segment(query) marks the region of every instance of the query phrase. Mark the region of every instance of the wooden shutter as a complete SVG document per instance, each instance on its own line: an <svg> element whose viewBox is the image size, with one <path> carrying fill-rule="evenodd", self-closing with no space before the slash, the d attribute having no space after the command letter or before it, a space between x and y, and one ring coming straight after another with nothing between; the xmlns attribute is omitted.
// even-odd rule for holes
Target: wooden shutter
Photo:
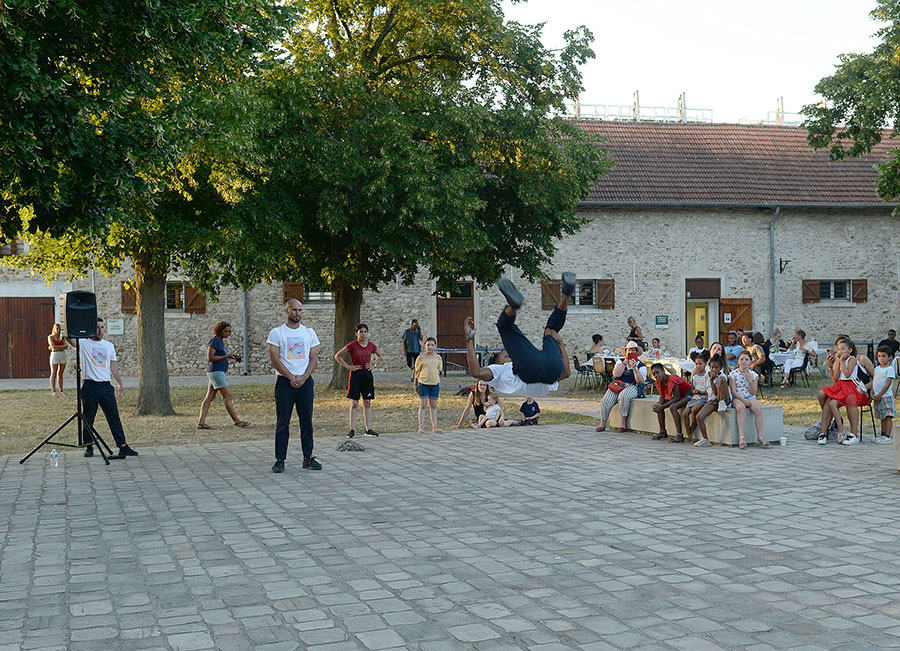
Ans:
<svg viewBox="0 0 900 651"><path fill-rule="evenodd" d="M599 279L595 281L596 285L596 307L599 309L614 309L615 305L615 294L614 279Z"/></svg>
<svg viewBox="0 0 900 651"><path fill-rule="evenodd" d="M802 282L802 303L816 303L820 301L820 280L810 280L804 279Z"/></svg>
<svg viewBox="0 0 900 651"><path fill-rule="evenodd" d="M285 303L291 299L296 299L302 303L303 299L303 283L293 282L283 282L282 289L283 287L283 302Z"/></svg>
<svg viewBox="0 0 900 651"><path fill-rule="evenodd" d="M560 281L541 281L541 294L542 310L551 310L556 306L559 301L560 291Z"/></svg>
<svg viewBox="0 0 900 651"><path fill-rule="evenodd" d="M121 281L121 312L132 314L136 313L136 291L134 285L128 286L126 285L126 281Z"/></svg>
<svg viewBox="0 0 900 651"><path fill-rule="evenodd" d="M206 302L205 295L186 281L184 284L184 311L188 313L205 313L206 309Z"/></svg>
<svg viewBox="0 0 900 651"><path fill-rule="evenodd" d="M855 303L867 301L867 279L851 280L851 300Z"/></svg>

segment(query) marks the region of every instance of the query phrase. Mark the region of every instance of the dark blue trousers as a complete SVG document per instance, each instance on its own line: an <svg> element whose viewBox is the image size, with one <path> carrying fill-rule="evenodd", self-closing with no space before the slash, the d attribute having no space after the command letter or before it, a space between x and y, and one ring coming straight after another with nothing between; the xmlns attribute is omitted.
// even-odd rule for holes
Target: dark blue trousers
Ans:
<svg viewBox="0 0 900 651"><path fill-rule="evenodd" d="M289 429L291 417L295 408L299 418L301 445L304 459L311 457L313 450L313 432L312 417L314 390L313 378L309 377L300 388L293 388L288 379L279 375L276 380L275 391L276 415L275 446L275 459L285 461L290 433Z"/></svg>
<svg viewBox="0 0 900 651"><path fill-rule="evenodd" d="M83 413L88 424L93 426L98 407L102 409L115 443L118 448L126 445L126 441L118 410L114 389L110 382L98 382L91 380L84 380L82 388Z"/></svg>
<svg viewBox="0 0 900 651"><path fill-rule="evenodd" d="M517 326L513 317L509 317L504 310L500 315L496 325L504 346L513 364L513 372L526 383L541 383L550 384L557 382L564 368L558 343L551 336L543 336L542 349L537 349ZM558 332L564 327L567 312L555 307L545 326Z"/></svg>

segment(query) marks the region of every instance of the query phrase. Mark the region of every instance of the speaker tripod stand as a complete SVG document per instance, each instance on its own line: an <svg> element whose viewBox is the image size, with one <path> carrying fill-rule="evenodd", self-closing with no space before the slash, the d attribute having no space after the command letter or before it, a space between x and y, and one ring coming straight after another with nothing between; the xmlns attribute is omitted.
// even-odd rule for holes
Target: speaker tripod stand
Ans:
<svg viewBox="0 0 900 651"><path fill-rule="evenodd" d="M81 376L80 338L75 338L76 354L75 358L76 380L76 411L64 422L24 457L18 463L23 464L41 448L48 443L72 421L76 421L78 433L78 444L56 443L57 446L75 448L85 448L89 446L96 445L98 451L107 466L110 462L110 457L119 458L118 456L113 457L112 450L87 421L82 410ZM103 453L105 447L107 454Z"/></svg>

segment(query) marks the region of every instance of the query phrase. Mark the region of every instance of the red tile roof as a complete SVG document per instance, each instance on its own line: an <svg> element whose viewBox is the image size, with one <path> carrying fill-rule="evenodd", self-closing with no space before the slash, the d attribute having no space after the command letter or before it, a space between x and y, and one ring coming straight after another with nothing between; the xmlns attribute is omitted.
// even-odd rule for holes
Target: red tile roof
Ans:
<svg viewBox="0 0 900 651"><path fill-rule="evenodd" d="M616 165L608 175L600 178L596 186L584 200L589 203L680 204L707 204L823 206L862 206L887 205L876 195L875 184L878 174L873 165L888 158L888 153L895 145L887 137L867 156L835 162L830 161L827 152L813 150L807 145L805 128L785 126L691 123L673 123L579 120L575 123L587 132L604 135Z"/></svg>

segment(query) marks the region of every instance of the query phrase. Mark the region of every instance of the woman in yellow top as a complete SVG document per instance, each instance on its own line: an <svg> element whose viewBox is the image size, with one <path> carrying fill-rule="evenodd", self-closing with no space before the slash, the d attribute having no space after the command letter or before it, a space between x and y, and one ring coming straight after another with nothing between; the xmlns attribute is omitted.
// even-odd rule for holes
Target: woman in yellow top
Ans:
<svg viewBox="0 0 900 651"><path fill-rule="evenodd" d="M426 404L430 407L432 430L436 434L441 431L437 426L437 405L440 388L440 373L442 369L442 358L435 353L436 341L434 337L428 337L424 343L424 350L415 361L414 370L414 385L420 399L418 414L418 434L424 434L424 419Z"/></svg>

